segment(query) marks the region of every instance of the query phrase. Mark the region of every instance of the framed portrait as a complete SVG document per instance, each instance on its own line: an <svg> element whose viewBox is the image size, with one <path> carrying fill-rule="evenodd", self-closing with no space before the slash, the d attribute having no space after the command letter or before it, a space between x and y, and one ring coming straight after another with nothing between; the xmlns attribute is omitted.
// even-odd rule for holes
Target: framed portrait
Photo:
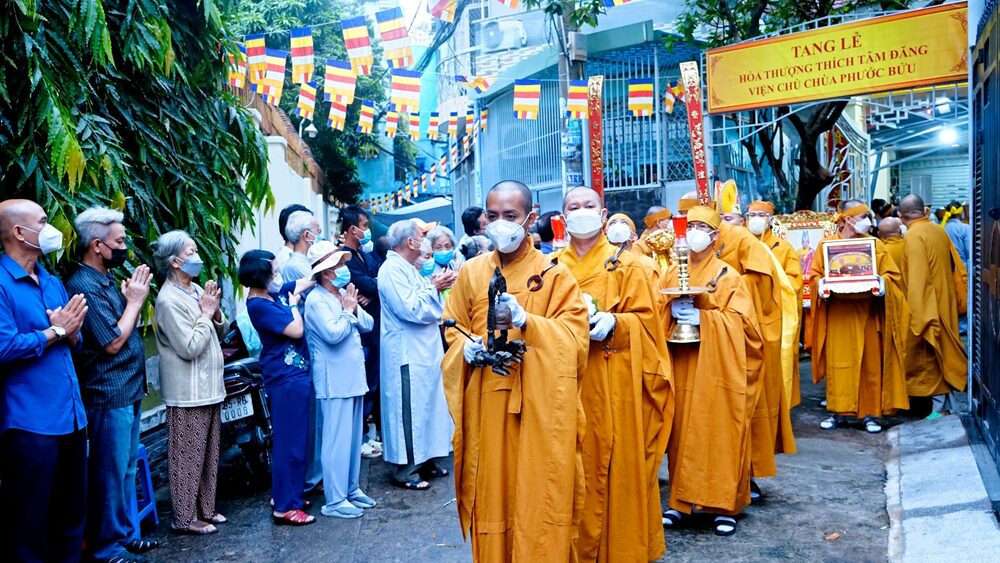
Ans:
<svg viewBox="0 0 1000 563"><path fill-rule="evenodd" d="M876 261L875 238L861 238L832 241L828 241L823 245L824 271L824 285L831 293L859 293L877 290L879 286Z"/></svg>
<svg viewBox="0 0 1000 563"><path fill-rule="evenodd" d="M836 228L833 213L821 213L810 211L800 211L793 214L775 216L773 221L772 228L775 233L792 244L797 250L803 273L803 307L810 308L811 299L809 286L813 259L818 248L820 241L835 234Z"/></svg>

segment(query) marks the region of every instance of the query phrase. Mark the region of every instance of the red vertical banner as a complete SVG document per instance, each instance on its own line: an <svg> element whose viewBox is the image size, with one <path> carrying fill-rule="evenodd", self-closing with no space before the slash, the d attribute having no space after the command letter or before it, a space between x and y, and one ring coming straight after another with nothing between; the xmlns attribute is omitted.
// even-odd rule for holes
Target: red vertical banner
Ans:
<svg viewBox="0 0 1000 563"><path fill-rule="evenodd" d="M701 103L701 92L700 75L696 61L680 63L681 79L684 86L684 100L688 115L688 124L697 194L700 205L711 206L711 196L708 185L707 159L704 140L703 113Z"/></svg>
<svg viewBox="0 0 1000 563"><path fill-rule="evenodd" d="M591 175L591 186L603 199L604 183L603 138L603 119L602 104L603 76L594 76L589 78L588 86L589 132Z"/></svg>

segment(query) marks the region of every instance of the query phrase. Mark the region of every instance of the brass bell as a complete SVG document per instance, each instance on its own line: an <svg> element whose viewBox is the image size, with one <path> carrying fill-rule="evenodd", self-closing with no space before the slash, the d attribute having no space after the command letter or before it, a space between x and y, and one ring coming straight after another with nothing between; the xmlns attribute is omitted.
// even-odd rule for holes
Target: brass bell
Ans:
<svg viewBox="0 0 1000 563"><path fill-rule="evenodd" d="M695 343L700 342L700 329L696 326L677 323L670 336L667 342L676 343Z"/></svg>

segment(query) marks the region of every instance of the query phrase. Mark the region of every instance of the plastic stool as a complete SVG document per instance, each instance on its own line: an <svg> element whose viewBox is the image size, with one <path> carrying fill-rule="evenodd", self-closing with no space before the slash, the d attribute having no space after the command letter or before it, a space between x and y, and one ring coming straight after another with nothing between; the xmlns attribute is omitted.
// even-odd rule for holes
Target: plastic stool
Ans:
<svg viewBox="0 0 1000 563"><path fill-rule="evenodd" d="M130 504L131 520L134 530L133 539L141 539L141 523L151 517L155 527L159 522L155 499L155 492L153 488L147 452L142 443L138 444L136 471L139 482L138 491L132 495Z"/></svg>

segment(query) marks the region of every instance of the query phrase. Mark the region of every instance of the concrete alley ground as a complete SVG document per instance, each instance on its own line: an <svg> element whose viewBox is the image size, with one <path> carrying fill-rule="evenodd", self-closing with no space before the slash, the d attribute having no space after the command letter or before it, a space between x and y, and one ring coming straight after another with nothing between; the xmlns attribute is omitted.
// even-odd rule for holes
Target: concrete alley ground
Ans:
<svg viewBox="0 0 1000 563"><path fill-rule="evenodd" d="M886 461L892 451L886 434L867 435L860 426L830 431L820 430L819 423L827 414L818 404L823 398L823 387L812 384L808 360L802 364L802 404L792 411L799 454L779 457L779 477L759 481L766 498L746 510L735 537L715 537L709 519L691 518L685 528L666 533L668 559L691 561L735 561L790 560L829 561L886 561L890 521L885 506ZM450 477L436 481L428 492L406 491L390 486L387 464L365 462L362 469L362 487L381 504L359 519L346 521L321 516L318 509L323 497L314 497L311 512L320 521L304 528L277 527L271 523L267 489L248 490L227 466L220 473L219 509L229 520L216 535L204 537L177 536L169 531L170 503L163 486L159 494L160 526L153 536L161 542L161 547L147 555L150 561L269 561L378 562L471 561L470 547L463 543L456 516L453 483ZM883 422L885 429L913 418L895 417ZM661 481L663 499L667 498L668 486Z"/></svg>

